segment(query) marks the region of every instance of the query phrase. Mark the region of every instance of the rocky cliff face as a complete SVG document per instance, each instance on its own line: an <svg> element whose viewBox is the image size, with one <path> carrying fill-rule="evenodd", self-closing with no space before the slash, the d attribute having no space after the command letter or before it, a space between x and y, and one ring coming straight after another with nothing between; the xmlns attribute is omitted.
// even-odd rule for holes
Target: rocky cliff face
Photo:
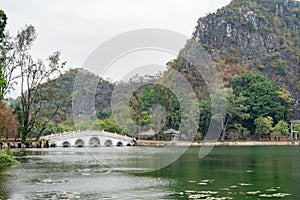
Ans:
<svg viewBox="0 0 300 200"><path fill-rule="evenodd" d="M297 101L297 114L300 118L299 106L300 86L300 36L299 32L300 24L300 2L292 0L233 0L229 5L219 10L215 13L199 19L194 33L193 34L193 39L200 43L212 56L220 70L227 86L229 86L231 78L235 75L251 70L257 71L269 78L288 90ZM186 67L186 64L177 65L178 70Z"/></svg>

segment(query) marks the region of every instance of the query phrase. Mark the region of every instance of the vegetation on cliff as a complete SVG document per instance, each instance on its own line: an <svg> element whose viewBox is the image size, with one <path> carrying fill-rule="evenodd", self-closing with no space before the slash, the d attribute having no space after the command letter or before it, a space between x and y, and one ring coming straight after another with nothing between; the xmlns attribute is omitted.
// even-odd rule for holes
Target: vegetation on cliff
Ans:
<svg viewBox="0 0 300 200"><path fill-rule="evenodd" d="M243 73L250 70L263 74L267 78L276 82L280 87L284 88L290 92L293 98L298 99L300 95L300 72L299 68L300 60L300 2L292 0L275 0L271 2L267 0L233 0L229 5L208 16L199 19L194 33L192 38L205 47L215 61L223 76L226 85L229 87L232 77ZM298 104L296 101L294 112L296 117L300 116ZM179 69L184 68L184 66L175 66Z"/></svg>

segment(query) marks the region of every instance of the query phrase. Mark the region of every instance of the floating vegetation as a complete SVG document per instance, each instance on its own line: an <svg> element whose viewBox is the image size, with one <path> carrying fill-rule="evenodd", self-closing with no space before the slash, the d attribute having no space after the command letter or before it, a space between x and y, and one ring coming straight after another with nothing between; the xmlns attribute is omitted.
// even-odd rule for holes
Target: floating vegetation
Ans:
<svg viewBox="0 0 300 200"><path fill-rule="evenodd" d="M205 179L203 180L199 180L201 181L197 184L200 185L207 185L212 183L216 180L212 179Z"/></svg>
<svg viewBox="0 0 300 200"><path fill-rule="evenodd" d="M185 191L187 195L188 199L198 199L215 200L221 200L234 199L231 197L221 197L219 196L219 192L217 191L194 191L189 190ZM181 194L182 197L183 193L182 193L178 193Z"/></svg>
<svg viewBox="0 0 300 200"><path fill-rule="evenodd" d="M229 191L231 189L227 188L220 188L221 191Z"/></svg>
<svg viewBox="0 0 300 200"><path fill-rule="evenodd" d="M254 184L248 183L238 183L238 185L243 186L252 186Z"/></svg>
<svg viewBox="0 0 300 200"><path fill-rule="evenodd" d="M198 191L188 190L183 191L187 194L195 193L202 194L217 194L220 192L216 191Z"/></svg>
<svg viewBox="0 0 300 200"><path fill-rule="evenodd" d="M202 182L212 183L216 180L213 179L205 179L203 180L200 181Z"/></svg>
<svg viewBox="0 0 300 200"><path fill-rule="evenodd" d="M230 197L214 197L208 196L201 194L194 194L196 195L191 195L190 194L189 199L198 199L213 200L226 200L228 199L229 200L234 198Z"/></svg>
<svg viewBox="0 0 300 200"><path fill-rule="evenodd" d="M216 191L200 191L197 193L206 194L217 194L220 192Z"/></svg>
<svg viewBox="0 0 300 200"><path fill-rule="evenodd" d="M292 194L284 193L276 193L274 194L263 194L259 195L259 197L270 198L274 197L281 198L286 196L290 196Z"/></svg>
<svg viewBox="0 0 300 200"><path fill-rule="evenodd" d="M291 194L287 193L276 193L272 195L274 196L272 197L280 197L291 196Z"/></svg>
<svg viewBox="0 0 300 200"><path fill-rule="evenodd" d="M243 199L251 198L249 199L256 198L254 199L263 198L274 199L279 198L283 198L287 196L288 196L292 195L288 193L279 193L279 191L280 187L268 187L262 190L256 190L254 189L250 190L246 188L252 188L254 184L249 182L239 182L227 187L220 187L220 188L213 191L209 190L196 191L194 190L186 190L178 194L177 198L198 199L214 200L221 199L219 200L235 199L238 195L239 197L243 196L245 198ZM214 183L216 181L213 179L204 179L197 182L197 185L204 186L203 188L210 188L207 185ZM196 182L194 181L189 181L189 182L194 184Z"/></svg>
<svg viewBox="0 0 300 200"><path fill-rule="evenodd" d="M278 190L275 188L269 188L271 189L266 189L267 192L276 192Z"/></svg>
<svg viewBox="0 0 300 200"><path fill-rule="evenodd" d="M245 193L252 195L253 195L261 193L260 191L249 191Z"/></svg>

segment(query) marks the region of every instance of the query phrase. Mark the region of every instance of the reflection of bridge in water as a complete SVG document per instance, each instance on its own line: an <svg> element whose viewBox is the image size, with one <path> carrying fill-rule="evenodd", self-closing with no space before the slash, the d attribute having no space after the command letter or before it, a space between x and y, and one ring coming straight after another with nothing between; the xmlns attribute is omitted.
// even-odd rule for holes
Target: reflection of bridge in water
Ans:
<svg viewBox="0 0 300 200"><path fill-rule="evenodd" d="M102 131L73 131L75 132L70 132L64 133L45 136L42 139L48 140L49 142L50 147L90 147L111 146L133 146L134 144L133 139L129 137L113 133Z"/></svg>

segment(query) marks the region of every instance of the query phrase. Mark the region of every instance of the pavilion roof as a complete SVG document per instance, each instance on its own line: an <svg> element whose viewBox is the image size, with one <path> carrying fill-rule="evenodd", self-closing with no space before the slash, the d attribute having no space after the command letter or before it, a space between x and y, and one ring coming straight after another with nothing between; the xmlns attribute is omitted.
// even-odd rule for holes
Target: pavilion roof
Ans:
<svg viewBox="0 0 300 200"><path fill-rule="evenodd" d="M154 130L151 128L147 131L145 131L138 134L138 135L142 136L140 135L145 136L154 136L156 134Z"/></svg>
<svg viewBox="0 0 300 200"><path fill-rule="evenodd" d="M182 132L172 129L170 129L164 132L166 134L178 134Z"/></svg>

